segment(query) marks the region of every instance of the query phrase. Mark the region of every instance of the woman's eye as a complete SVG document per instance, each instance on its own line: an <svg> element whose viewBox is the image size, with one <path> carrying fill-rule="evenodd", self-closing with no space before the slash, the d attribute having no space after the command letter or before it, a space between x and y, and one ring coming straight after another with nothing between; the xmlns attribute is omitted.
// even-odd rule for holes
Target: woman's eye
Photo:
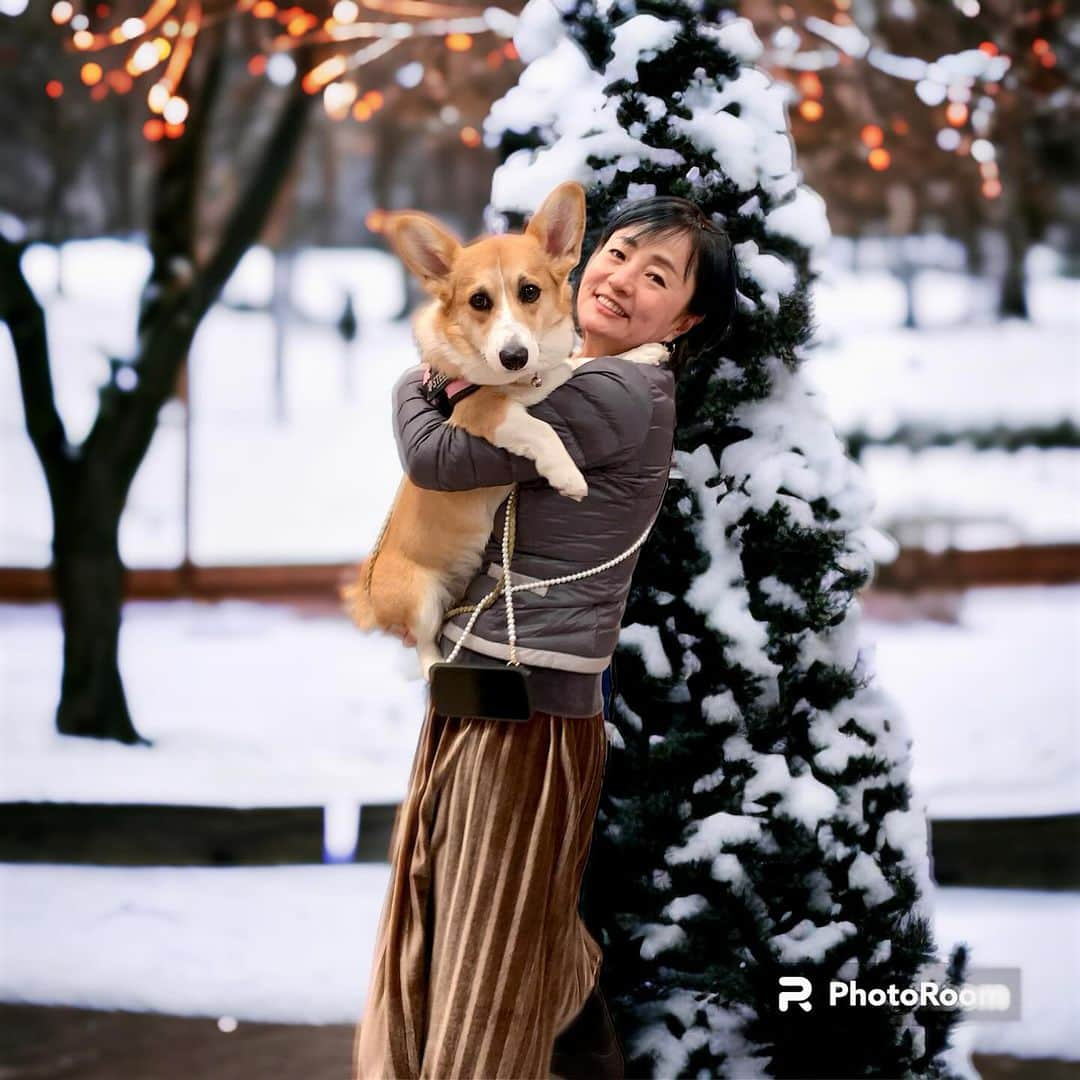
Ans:
<svg viewBox="0 0 1080 1080"><path fill-rule="evenodd" d="M476 310L481 311L489 310L492 306L492 302L489 296L483 292L476 292L469 297L469 305Z"/></svg>
<svg viewBox="0 0 1080 1080"><path fill-rule="evenodd" d="M531 304L537 301L542 293L540 289L536 284L528 283L521 286L519 290L519 297L522 302Z"/></svg>
<svg viewBox="0 0 1080 1080"><path fill-rule="evenodd" d="M662 276L656 273L650 273L650 277L655 281L663 288L666 284Z"/></svg>
<svg viewBox="0 0 1080 1080"><path fill-rule="evenodd" d="M612 247L613 248L609 248L609 253L613 256L618 257L621 261L624 257L624 254L620 249Z"/></svg>

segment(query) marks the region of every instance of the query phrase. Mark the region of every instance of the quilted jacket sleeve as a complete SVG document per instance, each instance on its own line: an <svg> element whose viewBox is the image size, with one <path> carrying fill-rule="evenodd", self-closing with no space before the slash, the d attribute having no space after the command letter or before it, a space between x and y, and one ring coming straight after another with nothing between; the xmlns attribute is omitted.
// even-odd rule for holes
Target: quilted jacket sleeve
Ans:
<svg viewBox="0 0 1080 1080"><path fill-rule="evenodd" d="M555 389L544 401L530 408L529 413L551 425L582 472L616 463L638 449L645 438L653 409L649 386L632 362L618 358L598 358L582 366L570 380ZM408 370L394 387L395 431L399 456L409 478L420 487L443 490L463 490L539 479L533 462L444 423L443 414L420 394L422 373L419 367Z"/></svg>

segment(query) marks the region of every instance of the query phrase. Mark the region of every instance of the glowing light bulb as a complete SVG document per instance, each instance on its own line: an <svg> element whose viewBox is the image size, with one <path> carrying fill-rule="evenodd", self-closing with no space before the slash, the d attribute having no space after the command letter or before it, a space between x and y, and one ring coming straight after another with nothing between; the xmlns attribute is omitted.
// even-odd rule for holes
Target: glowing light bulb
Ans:
<svg viewBox="0 0 1080 1080"><path fill-rule="evenodd" d="M869 148L875 148L881 146L884 140L884 134L881 128L875 124L868 124L863 127L861 131L861 141Z"/></svg>
<svg viewBox="0 0 1080 1080"><path fill-rule="evenodd" d="M135 51L126 67L130 75L138 75L146 72L158 64L160 60L157 48L150 42L143 42Z"/></svg>
<svg viewBox="0 0 1080 1080"><path fill-rule="evenodd" d="M891 156L887 150L881 147L870 150L868 157L868 162L871 168L877 171L884 171L891 165Z"/></svg>
<svg viewBox="0 0 1080 1080"><path fill-rule="evenodd" d="M181 97L172 97L167 103L162 114L166 124L175 126L183 124L187 117L189 112L189 106L186 100Z"/></svg>
<svg viewBox="0 0 1080 1080"><path fill-rule="evenodd" d="M150 89L147 96L147 103L150 110L157 114L162 114L171 97L171 93L167 85L161 81L153 85Z"/></svg>

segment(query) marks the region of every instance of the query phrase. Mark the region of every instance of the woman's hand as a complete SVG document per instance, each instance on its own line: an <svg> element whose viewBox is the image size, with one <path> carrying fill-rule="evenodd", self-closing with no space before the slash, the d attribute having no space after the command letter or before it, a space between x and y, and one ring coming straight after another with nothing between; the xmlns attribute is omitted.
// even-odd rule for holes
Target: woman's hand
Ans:
<svg viewBox="0 0 1080 1080"><path fill-rule="evenodd" d="M399 625L394 625L388 628L388 632L396 636L400 637L404 646L408 647L416 645L417 640L405 626Z"/></svg>

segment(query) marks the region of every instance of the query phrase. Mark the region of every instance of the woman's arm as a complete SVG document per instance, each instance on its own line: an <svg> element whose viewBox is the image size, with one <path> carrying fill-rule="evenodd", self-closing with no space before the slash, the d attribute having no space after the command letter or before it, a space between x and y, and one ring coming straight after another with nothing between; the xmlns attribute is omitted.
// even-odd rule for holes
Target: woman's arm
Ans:
<svg viewBox="0 0 1080 1080"><path fill-rule="evenodd" d="M632 362L615 358L602 358L582 366L572 378L554 390L544 401L529 409L530 414L552 426L578 468L584 471L612 463L635 450L644 440L653 410L648 383ZM539 475L532 461L502 449L445 423L442 413L421 394L422 372L418 367L407 371L394 387L396 441L402 465L410 479L420 487L443 490L461 490L535 480Z"/></svg>

